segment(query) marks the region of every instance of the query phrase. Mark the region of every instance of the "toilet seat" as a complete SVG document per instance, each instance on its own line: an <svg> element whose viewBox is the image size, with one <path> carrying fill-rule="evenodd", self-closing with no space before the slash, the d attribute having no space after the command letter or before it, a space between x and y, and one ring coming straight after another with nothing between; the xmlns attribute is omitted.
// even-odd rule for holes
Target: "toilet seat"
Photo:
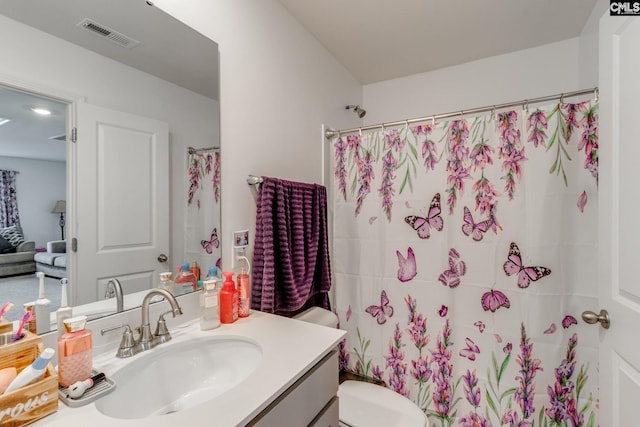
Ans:
<svg viewBox="0 0 640 427"><path fill-rule="evenodd" d="M384 387L369 383L360 381L347 380L340 384L338 392L339 415L340 421L354 427L428 427L429 424L425 414L410 400Z"/></svg>

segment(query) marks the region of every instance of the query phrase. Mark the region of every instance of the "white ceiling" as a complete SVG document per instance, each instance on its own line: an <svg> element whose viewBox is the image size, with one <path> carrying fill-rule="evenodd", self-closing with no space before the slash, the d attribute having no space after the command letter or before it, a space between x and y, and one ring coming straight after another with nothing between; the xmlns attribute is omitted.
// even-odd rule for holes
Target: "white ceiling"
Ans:
<svg viewBox="0 0 640 427"><path fill-rule="evenodd" d="M340 0L279 0L290 13L311 33L363 84L367 84L406 76L572 38L580 34L597 0Z"/></svg>
<svg viewBox="0 0 640 427"><path fill-rule="evenodd" d="M217 44L159 9L148 5L144 0L0 0L0 14L38 29L120 62L214 99L219 99L219 74ZM0 88L0 117L8 117L12 121L0 127L0 156L6 156L61 161L66 159L65 142L52 141L49 137L63 135L66 131L66 105L23 93ZM131 49L124 48L77 25L85 17L141 42ZM27 108L36 104L47 105L54 113L49 117L36 116Z"/></svg>

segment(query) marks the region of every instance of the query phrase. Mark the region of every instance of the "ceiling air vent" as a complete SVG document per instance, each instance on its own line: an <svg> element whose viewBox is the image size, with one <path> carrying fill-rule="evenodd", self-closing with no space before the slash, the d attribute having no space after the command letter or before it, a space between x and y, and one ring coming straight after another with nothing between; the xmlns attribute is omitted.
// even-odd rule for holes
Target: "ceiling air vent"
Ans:
<svg viewBox="0 0 640 427"><path fill-rule="evenodd" d="M113 42L125 48L132 48L139 44L140 42L106 26L98 23L88 18L85 18L77 25Z"/></svg>

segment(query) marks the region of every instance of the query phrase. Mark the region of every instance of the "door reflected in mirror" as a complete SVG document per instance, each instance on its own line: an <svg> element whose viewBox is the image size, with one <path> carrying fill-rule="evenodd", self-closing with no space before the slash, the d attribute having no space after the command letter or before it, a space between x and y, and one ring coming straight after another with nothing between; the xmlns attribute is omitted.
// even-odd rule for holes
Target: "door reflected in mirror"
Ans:
<svg viewBox="0 0 640 427"><path fill-rule="evenodd" d="M35 197L40 206L35 210L29 202L21 203L24 238L34 242L34 259L40 253L43 266L47 255L62 264L70 283L69 300L79 312L88 306L100 315L116 311L115 299L99 304L106 297L108 279L117 278L122 285L126 309L139 304L138 297L128 299L158 285L160 272L171 271L177 275L177 265L196 263L204 277L209 267L220 263L220 154L217 44L144 1L59 0L0 0L0 34L15 41L6 51L0 67L0 85L53 102L67 114L52 115L65 124L61 131L49 132L42 148L35 150L42 156L54 146L58 157L34 160L59 165L56 177L47 178L44 167L32 166L40 175L20 171L17 180L35 179L44 194ZM88 18L138 42L134 47L122 47L83 28L79 23ZM3 137L6 124L0 127L0 156L24 159L28 158L10 150ZM64 239L60 238L60 213L51 213L57 200L66 200ZM48 250L55 241L63 241L64 255ZM30 282L37 283L33 272L26 272ZM56 274L50 269L46 277L55 278ZM70 142L73 131L78 142ZM8 160L17 168L18 161Z"/></svg>

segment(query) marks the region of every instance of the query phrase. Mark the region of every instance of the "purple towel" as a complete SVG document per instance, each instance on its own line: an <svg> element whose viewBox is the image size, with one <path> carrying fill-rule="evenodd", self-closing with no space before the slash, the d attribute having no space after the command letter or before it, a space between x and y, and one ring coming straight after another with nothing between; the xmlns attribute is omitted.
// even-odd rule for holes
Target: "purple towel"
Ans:
<svg viewBox="0 0 640 427"><path fill-rule="evenodd" d="M329 309L328 293L331 286L330 264L327 231L327 201L326 188L320 185L292 182L273 178L263 177L263 182L259 188L257 200L256 228L252 280L252 309L278 314L290 317L311 306L318 306Z"/></svg>

